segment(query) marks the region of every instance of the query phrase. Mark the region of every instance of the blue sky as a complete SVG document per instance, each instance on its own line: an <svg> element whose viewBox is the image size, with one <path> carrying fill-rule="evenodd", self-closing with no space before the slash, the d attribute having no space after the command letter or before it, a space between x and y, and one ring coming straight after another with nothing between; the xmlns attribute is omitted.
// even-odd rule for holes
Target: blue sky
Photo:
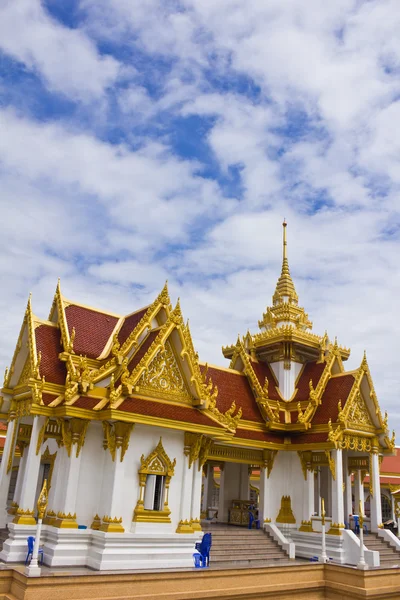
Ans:
<svg viewBox="0 0 400 600"><path fill-rule="evenodd" d="M2 222L0 269L2 278L0 363L3 369L10 361L28 294L32 290L34 311L46 318L59 275L65 296L120 313L128 313L152 300L168 278L173 300L180 296L184 315L190 319L195 344L203 360L224 365L220 347L236 340L237 332L256 331L258 320L271 299L281 263L281 221L288 219L289 260L299 296L314 323L315 333L325 332L353 350L348 367L356 368L366 348L381 407L390 411L392 425L399 429L397 358L399 278L398 273L399 239L400 7L396 1L384 0L322 2L210 0L159 1L111 0L4 0L0 7L0 171Z"/></svg>

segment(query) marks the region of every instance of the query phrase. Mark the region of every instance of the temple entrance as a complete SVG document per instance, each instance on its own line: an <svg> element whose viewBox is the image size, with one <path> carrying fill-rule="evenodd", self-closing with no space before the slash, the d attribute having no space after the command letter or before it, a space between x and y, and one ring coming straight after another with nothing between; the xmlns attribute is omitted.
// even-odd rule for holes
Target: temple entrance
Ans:
<svg viewBox="0 0 400 600"><path fill-rule="evenodd" d="M202 500L202 518L210 524L217 523L248 527L250 520L255 524L258 519L259 499L259 487L260 467L232 462L218 463L210 461L205 466L203 473Z"/></svg>

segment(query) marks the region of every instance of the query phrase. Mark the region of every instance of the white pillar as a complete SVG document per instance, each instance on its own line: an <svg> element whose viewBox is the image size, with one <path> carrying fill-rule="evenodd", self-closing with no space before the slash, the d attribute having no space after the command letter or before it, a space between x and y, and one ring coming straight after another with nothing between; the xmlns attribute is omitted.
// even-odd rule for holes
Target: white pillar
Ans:
<svg viewBox="0 0 400 600"><path fill-rule="evenodd" d="M321 489L321 474L320 467L318 467L317 474L317 514L320 518L321 514L321 496L322 498Z"/></svg>
<svg viewBox="0 0 400 600"><path fill-rule="evenodd" d="M54 512L61 502L61 498L63 494L63 479L64 471L66 463L69 459L65 447L60 447L57 451L57 455L52 476L51 486L49 492L48 509Z"/></svg>
<svg viewBox="0 0 400 600"><path fill-rule="evenodd" d="M363 513L364 515L364 497L363 484L361 478L361 470L357 470L354 474L354 495L355 499L354 504L354 513L358 515L359 512L360 500L362 504Z"/></svg>
<svg viewBox="0 0 400 600"><path fill-rule="evenodd" d="M274 517L270 513L270 480L268 476L267 468L261 468L260 475L260 487L259 491L260 495L259 506L259 518L262 525L266 519L271 519Z"/></svg>
<svg viewBox="0 0 400 600"><path fill-rule="evenodd" d="M62 462L62 469L61 476L57 480L57 488L55 496L54 506L53 510L57 513L57 519L56 526L64 528L77 528L78 524L75 517L78 492L78 487L82 452L79 452L78 458L76 455L77 451L77 446L72 443L69 457L67 452L64 448L64 456Z"/></svg>
<svg viewBox="0 0 400 600"><path fill-rule="evenodd" d="M304 483L304 491L303 514L303 521L309 521L314 512L314 472L307 469L307 477Z"/></svg>
<svg viewBox="0 0 400 600"><path fill-rule="evenodd" d="M191 503L190 519L192 527L196 530L201 529L200 524L201 497L202 477L202 467L199 467L199 462L197 459L194 464L192 469L193 473L192 480Z"/></svg>
<svg viewBox="0 0 400 600"><path fill-rule="evenodd" d="M344 522L344 513L343 490L343 467L342 450L338 449L331 452L335 461L335 479L331 481L332 489L331 495L332 503L331 513L332 515L332 523L343 524Z"/></svg>
<svg viewBox="0 0 400 600"><path fill-rule="evenodd" d="M41 461L41 451L37 452L37 447L40 431L45 423L45 417L41 416L35 416L33 419L31 437L29 445L25 452L27 452L26 464L23 476L19 501L19 506L20 510L26 511L28 510L33 511L37 510L35 504L38 479ZM23 522L27 522L26 518L24 518ZM32 521L36 524L33 518Z"/></svg>
<svg viewBox="0 0 400 600"><path fill-rule="evenodd" d="M179 518L180 519L177 530L177 533L187 533L191 532L190 522L191 516L192 486L193 488L193 465L189 468L189 456L183 455L183 465L181 489L180 509Z"/></svg>
<svg viewBox="0 0 400 600"><path fill-rule="evenodd" d="M219 485L220 483L219 492L218 513L217 522L224 522L225 510L225 469L223 464L221 467ZM227 514L225 519L227 521Z"/></svg>
<svg viewBox="0 0 400 600"><path fill-rule="evenodd" d="M20 503L20 497L22 486L24 475L26 468L27 459L29 446L25 447L23 456L20 460L19 465L16 485L14 495L13 501L19 505Z"/></svg>
<svg viewBox="0 0 400 600"><path fill-rule="evenodd" d="M378 531L379 526L382 522L381 498L380 487L380 473L379 458L378 454L372 454L371 459L371 466L370 479L372 486L373 495L370 499L371 526L371 530L374 532Z"/></svg>
<svg viewBox="0 0 400 600"><path fill-rule="evenodd" d="M122 516L122 506L124 495L125 463L121 460L121 456L123 449L121 446L115 448L115 458L111 466L111 477L102 503L103 513L100 517L107 517L111 519L120 519ZM119 532L123 533L124 529L123 524L114 522L103 521L102 525L99 527L103 531ZM72 499L69 502L71 505Z"/></svg>
<svg viewBox="0 0 400 600"><path fill-rule="evenodd" d="M249 468L247 464L241 464L240 467L240 487L239 492L241 500L249 500L250 496L250 485Z"/></svg>
<svg viewBox="0 0 400 600"><path fill-rule="evenodd" d="M11 458L11 468L12 466L12 458L14 455L15 446L17 438L19 423L17 419L16 419L8 423L5 445L3 449L3 455L0 467L0 528L5 528L7 523L7 499L12 469L7 467Z"/></svg>
<svg viewBox="0 0 400 600"><path fill-rule="evenodd" d="M201 512L203 513L207 513L208 505L208 497L210 485L210 479L212 476L212 468L209 464L205 466L206 474L203 481L202 501L201 508ZM206 517L208 517L208 514L206 514ZM210 477L210 473L211 471L211 475Z"/></svg>
<svg viewBox="0 0 400 600"><path fill-rule="evenodd" d="M344 470L345 492L345 509L344 507L345 515L345 521L349 523L350 527L350 515L352 515L352 492L351 471L349 474L348 459L348 452L346 455L344 462L344 466L345 472Z"/></svg>

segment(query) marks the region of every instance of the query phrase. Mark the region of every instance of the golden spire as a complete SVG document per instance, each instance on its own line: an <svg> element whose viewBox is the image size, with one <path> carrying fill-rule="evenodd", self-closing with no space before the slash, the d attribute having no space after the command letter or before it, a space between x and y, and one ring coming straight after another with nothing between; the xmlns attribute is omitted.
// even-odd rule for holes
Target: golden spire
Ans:
<svg viewBox="0 0 400 600"><path fill-rule="evenodd" d="M287 224L284 219L283 226L283 258L281 274L278 280L273 298L273 304L275 305L285 301L297 305L298 301L298 297L290 273L287 255L287 245L286 230Z"/></svg>

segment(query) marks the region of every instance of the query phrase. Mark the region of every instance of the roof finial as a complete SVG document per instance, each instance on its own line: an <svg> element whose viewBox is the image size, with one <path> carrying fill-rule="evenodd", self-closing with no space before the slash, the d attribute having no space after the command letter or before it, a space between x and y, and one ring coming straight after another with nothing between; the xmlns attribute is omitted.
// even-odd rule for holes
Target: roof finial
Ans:
<svg viewBox="0 0 400 600"><path fill-rule="evenodd" d="M283 260L287 259L287 246L286 229L287 225L285 217L282 225L283 227Z"/></svg>
<svg viewBox="0 0 400 600"><path fill-rule="evenodd" d="M287 224L285 218L282 224L283 228L283 256L281 274L277 284L273 299L274 305L278 302L284 301L289 302L297 305L298 299L293 282L290 275L289 266L287 255L287 241L286 232Z"/></svg>

